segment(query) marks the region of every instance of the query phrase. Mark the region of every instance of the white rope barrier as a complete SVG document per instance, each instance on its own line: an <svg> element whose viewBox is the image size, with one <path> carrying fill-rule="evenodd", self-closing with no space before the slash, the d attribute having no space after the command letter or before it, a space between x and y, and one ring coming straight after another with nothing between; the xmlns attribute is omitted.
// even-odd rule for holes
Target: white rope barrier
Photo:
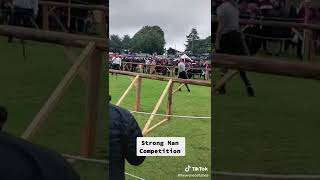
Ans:
<svg viewBox="0 0 320 180"><path fill-rule="evenodd" d="M182 118L195 119L211 119L211 117L207 116L203 117L195 116L190 116L174 115L160 114L154 113L140 112L136 111L129 111L134 114L138 114L153 115L157 116L170 117Z"/></svg>
<svg viewBox="0 0 320 180"><path fill-rule="evenodd" d="M271 37L267 37L256 35L251 34L247 33L244 33L245 36L253 37L258 39L269 40L284 41L290 41L294 38L285 38Z"/></svg>
<svg viewBox="0 0 320 180"><path fill-rule="evenodd" d="M102 160L89 158L85 158L80 156L76 156L67 154L62 154L62 156L68 159L72 159L82 161L93 163L108 165L110 163L106 160Z"/></svg>
<svg viewBox="0 0 320 180"><path fill-rule="evenodd" d="M137 179L143 180L147 180L143 178L138 176L133 175L129 173L125 172L126 175L133 177Z"/></svg>
<svg viewBox="0 0 320 180"><path fill-rule="evenodd" d="M225 176L242 177L262 178L269 179L300 179L298 180L307 179L320 179L320 175L301 175L295 174L297 175L292 175L274 174L264 174L246 173L229 172L219 171L212 171L212 174L216 175Z"/></svg>

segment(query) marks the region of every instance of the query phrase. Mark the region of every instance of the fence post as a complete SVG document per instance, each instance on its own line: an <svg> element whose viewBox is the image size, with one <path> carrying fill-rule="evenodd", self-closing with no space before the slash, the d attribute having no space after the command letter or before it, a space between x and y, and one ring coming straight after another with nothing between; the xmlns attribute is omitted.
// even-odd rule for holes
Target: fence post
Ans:
<svg viewBox="0 0 320 180"><path fill-rule="evenodd" d="M171 115L172 113L172 103L173 93L173 89L174 83L171 83L171 84L168 90L168 100L166 112L167 115ZM169 121L171 117L169 116L167 116L167 118Z"/></svg>
<svg viewBox="0 0 320 180"><path fill-rule="evenodd" d="M142 78L140 77L139 76L136 82L136 96L135 109L133 110L137 111L140 111L141 97L141 86Z"/></svg>
<svg viewBox="0 0 320 180"><path fill-rule="evenodd" d="M49 30L49 22L48 17L49 19L49 13L48 15L49 11L48 13L49 9L48 6L44 5L43 6L42 10L43 8L43 15L42 19L43 23L42 24L42 28L45 30Z"/></svg>
<svg viewBox="0 0 320 180"><path fill-rule="evenodd" d="M104 74L104 69L107 69L101 65L105 64L103 62L104 59L102 51L96 49L88 63L88 77L87 96L87 100L85 122L85 126L82 132L82 136L81 153L82 156L86 157L93 156L95 144L97 129L99 123L99 127L102 127L103 120L104 116L103 112L101 108L107 108L106 102L107 96L105 95L103 87L105 87L106 80L101 78ZM106 33L105 24L106 24L104 16L104 12L98 10L94 12L95 21L99 23L97 28L98 32L97 33L106 38Z"/></svg>

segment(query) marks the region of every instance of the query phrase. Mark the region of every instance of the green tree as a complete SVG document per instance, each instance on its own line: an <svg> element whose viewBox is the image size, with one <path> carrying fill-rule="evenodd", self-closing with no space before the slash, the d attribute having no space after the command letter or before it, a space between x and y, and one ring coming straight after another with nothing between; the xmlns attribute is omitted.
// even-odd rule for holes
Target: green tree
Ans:
<svg viewBox="0 0 320 180"><path fill-rule="evenodd" d="M208 36L208 37L204 39L200 39L195 42L194 45L194 49L193 53L196 54L210 53L211 51L211 36Z"/></svg>
<svg viewBox="0 0 320 180"><path fill-rule="evenodd" d="M122 50L122 43L121 38L117 35L111 35L109 39L109 46L110 46L109 48L111 52L119 52L119 54Z"/></svg>
<svg viewBox="0 0 320 180"><path fill-rule="evenodd" d="M131 39L129 35L125 35L122 40L122 46L123 50L129 50L131 45Z"/></svg>
<svg viewBox="0 0 320 180"><path fill-rule="evenodd" d="M198 33L196 28L192 28L190 34L186 36L187 38L186 44L187 43L185 46L186 46L186 51L191 51L189 52L195 53L194 51L196 46L197 45L195 45L200 38L199 39Z"/></svg>
<svg viewBox="0 0 320 180"><path fill-rule="evenodd" d="M164 52L165 41L164 34L163 30L158 26L145 26L134 35L131 42L132 50L136 52L140 52L152 54L155 53L159 54L163 54Z"/></svg>

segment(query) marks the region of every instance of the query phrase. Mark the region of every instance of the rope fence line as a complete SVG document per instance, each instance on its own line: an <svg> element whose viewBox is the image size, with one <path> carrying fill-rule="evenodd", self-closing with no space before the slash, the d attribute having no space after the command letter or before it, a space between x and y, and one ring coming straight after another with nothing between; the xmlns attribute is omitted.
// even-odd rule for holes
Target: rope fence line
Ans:
<svg viewBox="0 0 320 180"><path fill-rule="evenodd" d="M62 156L68 159L72 159L86 162L99 164L108 165L109 163L109 161L105 160L96 159L90 158L86 158L79 156L72 155L66 154L62 154Z"/></svg>
<svg viewBox="0 0 320 180"><path fill-rule="evenodd" d="M215 175L225 176L242 177L248 177L257 178L274 179L298 179L300 180L304 179L308 180L309 179L320 179L320 175L302 175L297 174L293 175L274 174L264 174L246 173L230 172L222 171L212 171L212 174Z"/></svg>
<svg viewBox="0 0 320 180"><path fill-rule="evenodd" d="M139 114L152 115L156 116L171 117L181 118L196 119L211 119L211 117L209 116L203 116L205 117L197 116L190 116L174 115L169 115L165 114L153 113L144 112L134 111L129 111L134 114Z"/></svg>
<svg viewBox="0 0 320 180"><path fill-rule="evenodd" d="M132 174L125 172L126 175L133 177L137 179L143 180L147 180L141 177L137 176L136 176Z"/></svg>

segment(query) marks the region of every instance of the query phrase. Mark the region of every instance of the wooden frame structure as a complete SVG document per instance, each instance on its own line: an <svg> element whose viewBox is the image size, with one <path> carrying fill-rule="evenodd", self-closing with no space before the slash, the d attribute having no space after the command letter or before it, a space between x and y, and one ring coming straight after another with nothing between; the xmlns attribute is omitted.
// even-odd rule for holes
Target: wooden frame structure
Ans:
<svg viewBox="0 0 320 180"><path fill-rule="evenodd" d="M87 97L85 117L85 127L83 127L82 132L81 148L80 153L82 157L88 157L92 155L94 151L96 130L96 125L100 115L102 100L101 82L104 69L102 65L104 52L108 51L107 42L105 38L92 37L59 32L56 32L19 27L4 25L0 25L0 36L12 36L20 39L37 41L41 42L52 43L64 46L64 50L67 58L73 64L64 77L57 86L30 124L22 135L21 137L25 139L31 139L45 121L49 115L63 98L64 95L67 90L76 76L78 74L85 83L87 91ZM95 17L97 22L101 23L98 29L98 33L104 36L107 32L105 28L104 13L97 13ZM71 47L85 48L78 57L72 52Z"/></svg>
<svg viewBox="0 0 320 180"><path fill-rule="evenodd" d="M176 91L177 90L173 91L174 82L175 83L181 83L183 84L178 87L178 89L182 87L185 83L196 85L211 87L211 83L210 81L198 80L188 80L161 76L138 73L129 72L125 71L113 70L109 70L109 73L121 74L124 75L133 76L135 77L132 81L131 83L120 98L116 104L118 106L122 103L124 99L128 94L130 90L134 87L136 87L136 99L134 109L134 111L140 111L141 97L141 90L142 78L162 81L166 81L168 83L167 84L160 97L159 98L142 131L143 135L146 135L164 123L169 121L172 114L173 95ZM166 94L167 96L167 101L166 114L165 119L164 119L157 123L153 125L152 125L155 115L158 111L165 98Z"/></svg>
<svg viewBox="0 0 320 180"><path fill-rule="evenodd" d="M57 22L61 28L64 32L67 32L67 28L71 27L70 26L71 13L71 9L79 9L92 10L95 16L96 15L100 15L100 13L102 13L104 18L107 14L108 16L108 7L107 7L103 5L89 5L77 4L73 4L69 1L68 3L55 2L51 1L39 1L39 5L43 6L42 7L43 13L42 21L44 30L49 30L49 16L52 15L52 16ZM68 16L67 25L68 27L66 28L54 12L53 10L56 8L62 8L60 7L67 8L68 8Z"/></svg>

